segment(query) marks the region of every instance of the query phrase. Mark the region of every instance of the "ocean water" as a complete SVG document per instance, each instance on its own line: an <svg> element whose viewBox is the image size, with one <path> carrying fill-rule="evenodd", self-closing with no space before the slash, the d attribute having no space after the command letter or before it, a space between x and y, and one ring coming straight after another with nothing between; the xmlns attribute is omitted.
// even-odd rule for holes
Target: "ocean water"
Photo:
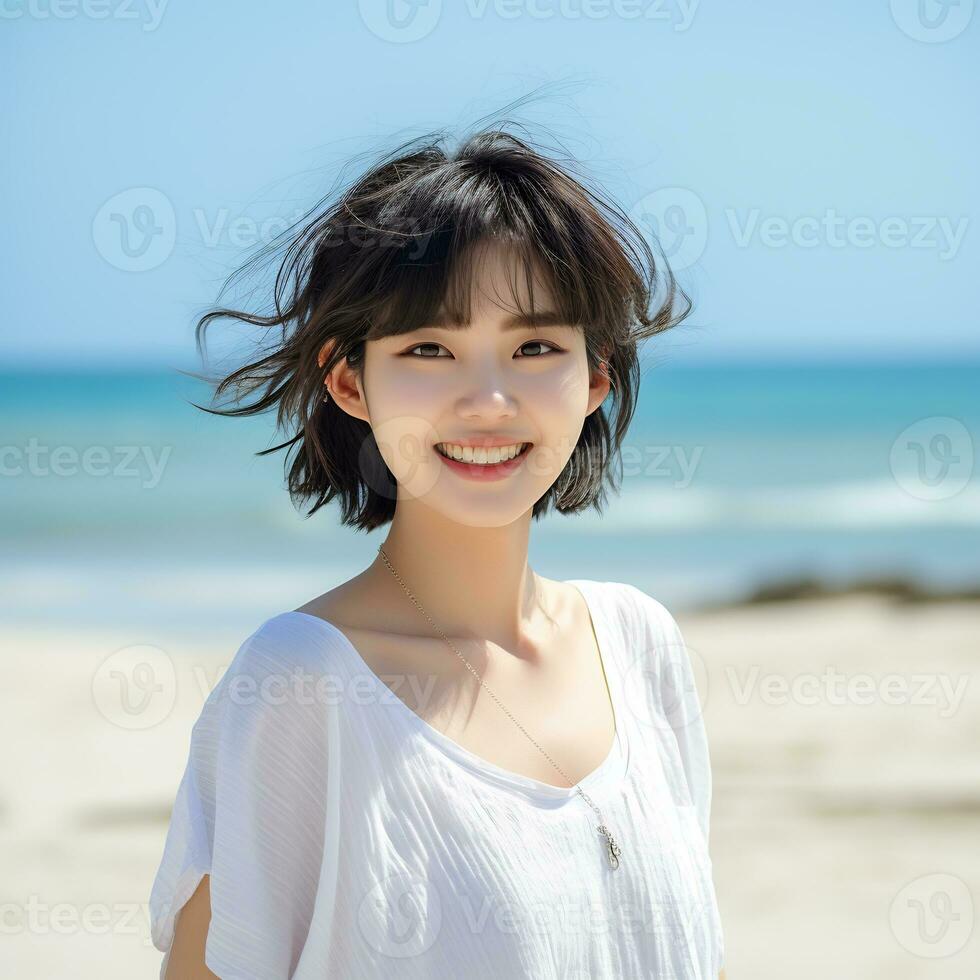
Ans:
<svg viewBox="0 0 980 980"><path fill-rule="evenodd" d="M758 584L809 574L838 584L860 575L903 575L935 588L980 582L980 490L975 455L980 439L980 364L855 366L743 365L700 367L644 364L640 402L624 444L621 492L609 494L602 514L550 515L532 527L531 562L544 576L629 581L674 607L743 595ZM210 388L173 370L68 373L10 372L0 375L3 564L0 573L0 616L15 622L157 621L195 626L253 620L295 606L360 571L373 558L385 532L366 534L340 528L335 504L307 519L284 490L283 451L261 458L254 453L280 442L271 418L229 419L206 414L189 403L209 404Z"/></svg>

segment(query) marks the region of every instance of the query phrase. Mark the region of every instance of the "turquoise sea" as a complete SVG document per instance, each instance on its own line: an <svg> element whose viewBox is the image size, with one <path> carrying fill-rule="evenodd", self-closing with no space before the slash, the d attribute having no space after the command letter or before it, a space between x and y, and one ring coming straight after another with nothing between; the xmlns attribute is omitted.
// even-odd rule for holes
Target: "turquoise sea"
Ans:
<svg viewBox="0 0 980 980"><path fill-rule="evenodd" d="M625 447L622 490L608 499L604 515L550 516L532 528L531 564L548 577L630 581L674 607L743 595L758 584L809 574L837 584L862 575L906 576L933 588L980 583L980 487L974 455L980 441L980 363L919 366L644 365L641 400ZM283 452L259 459L253 453L278 442L271 418L236 420L206 415L189 402L209 403L208 386L169 369L47 373L23 371L0 374L3 488L0 612L10 622L165 621L171 626L248 622L293 607L356 573L372 560L385 531L365 534L339 528L334 505L306 520L284 490Z"/></svg>

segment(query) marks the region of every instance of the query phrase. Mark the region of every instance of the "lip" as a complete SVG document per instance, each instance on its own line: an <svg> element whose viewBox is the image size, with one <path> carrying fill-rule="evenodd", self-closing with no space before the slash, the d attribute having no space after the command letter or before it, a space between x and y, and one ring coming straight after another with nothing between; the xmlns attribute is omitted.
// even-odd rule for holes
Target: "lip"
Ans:
<svg viewBox="0 0 980 980"><path fill-rule="evenodd" d="M440 460L452 471L465 478L478 482L494 481L506 478L522 466L533 447L533 443L527 443L524 450L514 458L497 464L478 464L455 460L445 456L433 445L433 451ZM498 442L494 445L512 445L514 442ZM454 443L458 445L472 445L472 443ZM518 444L524 440L517 440Z"/></svg>

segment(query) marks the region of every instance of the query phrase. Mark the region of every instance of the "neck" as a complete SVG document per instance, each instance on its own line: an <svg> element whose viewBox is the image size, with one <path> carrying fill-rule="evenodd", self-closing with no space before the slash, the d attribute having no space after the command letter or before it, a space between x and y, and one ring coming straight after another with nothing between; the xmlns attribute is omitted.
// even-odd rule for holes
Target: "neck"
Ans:
<svg viewBox="0 0 980 980"><path fill-rule="evenodd" d="M450 638L485 640L511 650L522 648L528 635L530 624L544 607L544 592L540 579L527 563L531 511L509 525L498 527L475 527L452 523L415 501L400 501L382 549L395 571L434 623ZM384 608L402 611L392 629L418 635L437 635L379 554L365 574L385 598Z"/></svg>

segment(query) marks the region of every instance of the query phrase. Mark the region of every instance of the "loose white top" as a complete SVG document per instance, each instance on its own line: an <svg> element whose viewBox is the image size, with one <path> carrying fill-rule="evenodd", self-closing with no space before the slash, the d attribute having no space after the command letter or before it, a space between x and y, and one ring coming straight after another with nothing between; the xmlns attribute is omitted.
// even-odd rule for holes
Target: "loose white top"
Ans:
<svg viewBox="0 0 980 980"><path fill-rule="evenodd" d="M621 849L620 868L610 868L593 811L575 789L554 786L487 762L422 720L373 673L341 630L318 617L291 610L268 619L245 640L208 698L192 731L188 763L177 792L165 846L150 898L151 934L165 973L177 915L205 874L210 874L211 917L204 962L222 980L409 978L644 978L716 980L723 963L723 938L708 849L711 778L708 748L689 654L674 619L662 604L629 584L570 579L588 603L615 711L616 739L606 760L579 784L594 801ZM535 719L518 719L533 735Z"/></svg>

